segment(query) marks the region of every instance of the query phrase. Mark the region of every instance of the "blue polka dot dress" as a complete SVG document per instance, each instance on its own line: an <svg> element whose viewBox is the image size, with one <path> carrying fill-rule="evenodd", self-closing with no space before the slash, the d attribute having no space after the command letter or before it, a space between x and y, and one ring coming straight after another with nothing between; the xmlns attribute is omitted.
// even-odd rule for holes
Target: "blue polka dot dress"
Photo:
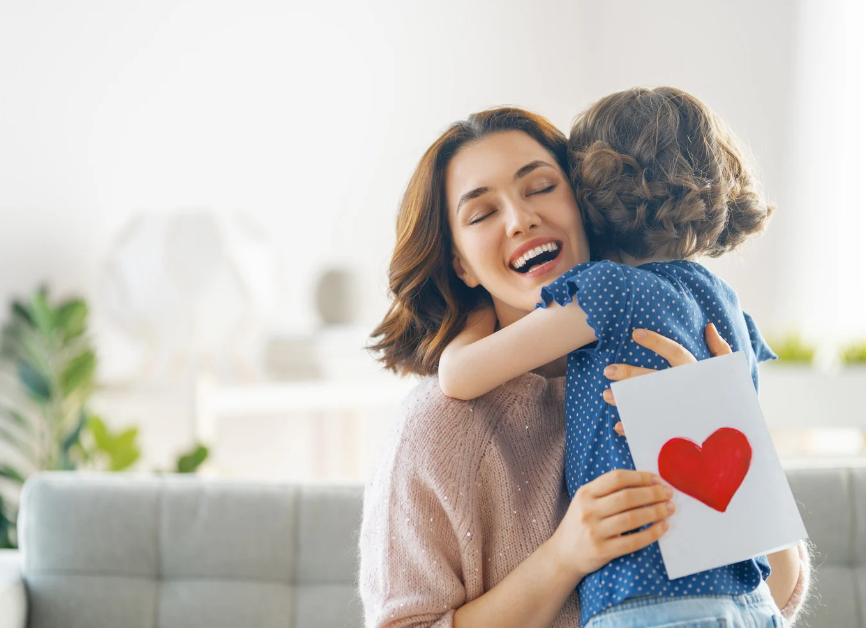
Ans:
<svg viewBox="0 0 866 628"><path fill-rule="evenodd" d="M572 498L579 487L613 469L635 469L625 438L615 433L613 428L619 419L617 409L602 400L602 393L611 383L602 374L608 364L623 363L657 369L669 368L665 360L631 340L633 329L648 328L682 344L698 359L712 358L704 339L704 327L712 322L734 351L745 351L757 389L757 362L775 358L749 316L742 311L736 292L699 263L686 261L654 262L634 267L601 260L578 265L541 290L542 308L554 300L562 306L576 298L599 342L569 353L566 383L566 439L565 472L569 494ZM743 594L754 590L771 572L765 556L674 580L668 580L657 542L639 551L616 559L584 579L578 587L582 626L599 612L626 599L643 595L678 596L710 594Z"/></svg>

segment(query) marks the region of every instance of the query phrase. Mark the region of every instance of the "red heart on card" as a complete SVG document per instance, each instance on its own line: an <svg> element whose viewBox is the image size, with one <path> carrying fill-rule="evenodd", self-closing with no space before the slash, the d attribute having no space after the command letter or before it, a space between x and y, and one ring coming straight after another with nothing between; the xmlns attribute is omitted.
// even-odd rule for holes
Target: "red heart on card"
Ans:
<svg viewBox="0 0 866 628"><path fill-rule="evenodd" d="M750 466L752 450L747 437L741 432L733 428L725 427L717 430L706 439L701 446L690 440L677 437L666 442L661 449L658 457L659 475L675 488L720 512L724 512L746 476Z"/></svg>

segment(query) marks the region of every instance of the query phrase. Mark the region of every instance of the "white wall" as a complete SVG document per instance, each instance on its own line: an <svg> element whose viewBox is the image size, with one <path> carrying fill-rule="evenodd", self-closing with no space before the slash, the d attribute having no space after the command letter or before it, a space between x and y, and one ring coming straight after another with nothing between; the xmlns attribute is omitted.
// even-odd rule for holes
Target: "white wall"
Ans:
<svg viewBox="0 0 866 628"><path fill-rule="evenodd" d="M271 234L285 258L289 278L284 319L286 327L304 327L314 320L309 304L313 277L320 266L341 260L356 267L364 282L362 316L373 323L385 310L385 274L399 197L422 151L448 123L474 110L501 103L516 103L542 111L561 125L567 122L582 94L567 37L579 11L567 3L549 5L558 15L543 14L520 2L488 2L366 3L215 2L211 1L121 3L90 1L5 4L0 11L0 67L4 96L0 101L0 170L5 176L0 191L0 267L0 302L46 278L57 290L93 291L99 261L122 225L138 209L166 210L193 205L243 208Z"/></svg>
<svg viewBox="0 0 866 628"><path fill-rule="evenodd" d="M139 209L164 211L191 205L245 209L271 236L284 257L287 280L281 321L285 329L305 329L316 322L310 303L314 276L323 265L340 262L355 267L361 279L360 317L373 325L384 310L387 266L397 204L410 173L424 149L448 123L475 110L499 104L516 104L540 111L566 130L574 113L601 95L634 84L673 84L694 92L718 110L751 146L763 168L766 190L780 208L768 234L742 256L711 265L734 285L765 331L797 325L803 300L790 260L813 254L802 249L801 208L795 207L789 154L797 120L795 72L800 3L778 0L713 3L673 0L648 3L553 0L531 3L514 0L292 3L265 0L122 3L93 0L55 2L0 3L0 304L46 280L59 292L93 294L99 264L121 226Z"/></svg>

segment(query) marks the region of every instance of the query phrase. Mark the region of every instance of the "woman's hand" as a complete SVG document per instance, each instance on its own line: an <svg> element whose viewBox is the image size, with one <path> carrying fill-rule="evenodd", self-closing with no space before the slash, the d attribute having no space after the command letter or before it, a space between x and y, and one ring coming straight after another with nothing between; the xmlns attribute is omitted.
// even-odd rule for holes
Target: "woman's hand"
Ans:
<svg viewBox="0 0 866 628"><path fill-rule="evenodd" d="M633 338L636 343L653 351L668 361L672 367L679 366L697 361L693 355L681 345L672 340L652 331L639 329L634 331ZM657 372L653 369L632 366L625 364L616 364L607 366L604 373L607 378L615 381L619 381L647 374ZM714 356L719 356L732 353L732 349L719 334L714 325L711 323L705 327L705 338L709 349ZM612 405L616 405L612 390L608 389L603 392L604 401ZM614 428L617 433L624 436L624 431L620 421Z"/></svg>
<svg viewBox="0 0 866 628"><path fill-rule="evenodd" d="M608 472L578 489L562 521L549 542L556 548L552 553L561 566L574 580L575 585L586 576L616 558L643 548L656 541L666 532L669 526L667 519L676 509L671 499L673 489L663 484L660 478L651 473L621 469ZM629 534L623 534L651 523L647 529Z"/></svg>

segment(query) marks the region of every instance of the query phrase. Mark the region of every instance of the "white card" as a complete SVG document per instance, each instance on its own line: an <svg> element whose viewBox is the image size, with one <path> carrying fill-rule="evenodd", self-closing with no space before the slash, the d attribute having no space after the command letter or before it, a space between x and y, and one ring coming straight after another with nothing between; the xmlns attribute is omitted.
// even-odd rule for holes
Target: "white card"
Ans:
<svg viewBox="0 0 866 628"><path fill-rule="evenodd" d="M670 580L791 547L808 536L763 418L745 354L739 352L611 384L636 469L660 474L674 489L675 513L669 518L670 528L658 543Z"/></svg>

